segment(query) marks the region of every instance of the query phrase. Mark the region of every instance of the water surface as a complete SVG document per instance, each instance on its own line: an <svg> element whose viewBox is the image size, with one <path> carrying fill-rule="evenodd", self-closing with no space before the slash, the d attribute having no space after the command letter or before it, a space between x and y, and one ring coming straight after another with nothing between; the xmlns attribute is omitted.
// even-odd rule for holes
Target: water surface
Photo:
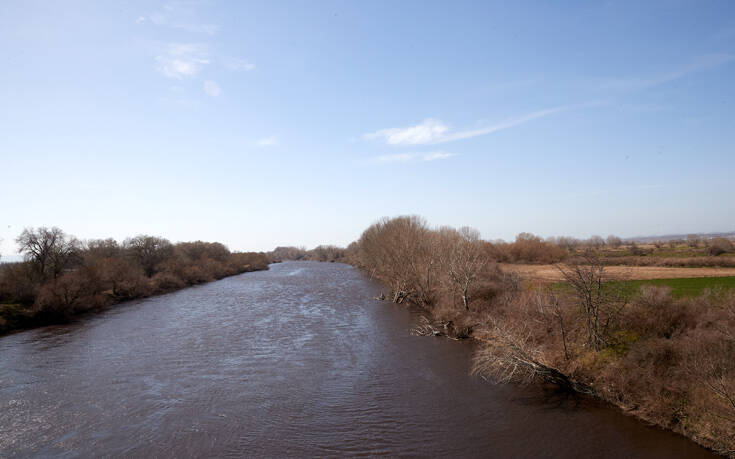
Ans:
<svg viewBox="0 0 735 459"><path fill-rule="evenodd" d="M158 297L123 304L103 313L84 317L71 324L30 330L0 338L0 456L76 457L80 456L175 457L207 456L258 457L315 456L554 457L574 458L605 457L698 458L713 455L682 437L647 426L604 405L548 392L539 387L495 386L468 374L473 343L409 335L417 317L400 306L372 299L382 288L348 265L304 262L272 264L270 271L249 273Z"/></svg>

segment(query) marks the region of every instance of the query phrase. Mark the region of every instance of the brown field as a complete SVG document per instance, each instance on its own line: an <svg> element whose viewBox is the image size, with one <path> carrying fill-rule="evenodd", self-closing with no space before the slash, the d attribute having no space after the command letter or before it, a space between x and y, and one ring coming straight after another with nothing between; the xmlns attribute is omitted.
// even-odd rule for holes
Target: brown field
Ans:
<svg viewBox="0 0 735 459"><path fill-rule="evenodd" d="M716 277L735 276L735 268L710 268L706 267L698 268L675 267L617 266L606 266L605 271L609 277L622 280L649 279L691 278L702 277ZM527 278L538 280L554 282L563 280L563 276L555 265L536 265L500 263L500 269L509 272L514 271Z"/></svg>

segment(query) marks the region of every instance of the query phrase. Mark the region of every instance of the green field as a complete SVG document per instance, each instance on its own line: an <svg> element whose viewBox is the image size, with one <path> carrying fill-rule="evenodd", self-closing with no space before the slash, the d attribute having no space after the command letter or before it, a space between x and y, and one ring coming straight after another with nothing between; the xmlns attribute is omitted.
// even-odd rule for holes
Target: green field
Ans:
<svg viewBox="0 0 735 459"><path fill-rule="evenodd" d="M646 285L667 286L672 289L672 296L676 298L697 296L702 294L705 289L735 289L735 275L728 277L712 277L690 278L657 279L647 280L638 280L622 281L621 283L632 291L637 291L641 286Z"/></svg>
<svg viewBox="0 0 735 459"><path fill-rule="evenodd" d="M673 298L692 297L701 295L705 289L722 290L726 290L735 289L735 276L729 276L727 277L712 277L657 279L620 281L611 281L606 284L609 288L623 287L623 290L632 296L639 292L640 287L645 285L664 286L670 287ZM569 291L570 287L564 282L556 282L552 288L557 291Z"/></svg>

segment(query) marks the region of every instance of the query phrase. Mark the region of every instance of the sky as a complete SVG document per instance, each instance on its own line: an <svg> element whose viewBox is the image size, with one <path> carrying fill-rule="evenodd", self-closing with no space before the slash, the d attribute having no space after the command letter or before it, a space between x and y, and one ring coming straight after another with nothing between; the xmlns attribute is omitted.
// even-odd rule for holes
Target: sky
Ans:
<svg viewBox="0 0 735 459"><path fill-rule="evenodd" d="M279 245L348 244L379 217L420 214L432 225L475 226L485 239L512 239L520 232L581 237L615 234L621 237L735 230L735 1L568 2L294 1L211 1L130 1L4 1L0 7L0 254L17 253L14 240L25 227L57 226L81 239L157 234L173 241L198 240L221 241L234 250L269 250Z"/></svg>

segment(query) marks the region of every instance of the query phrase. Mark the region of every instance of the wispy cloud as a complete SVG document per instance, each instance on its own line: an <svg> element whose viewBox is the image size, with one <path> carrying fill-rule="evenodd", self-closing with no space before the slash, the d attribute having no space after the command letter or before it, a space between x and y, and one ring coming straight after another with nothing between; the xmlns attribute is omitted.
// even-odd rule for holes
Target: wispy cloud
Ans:
<svg viewBox="0 0 735 459"><path fill-rule="evenodd" d="M428 119L417 125L403 128L389 128L366 134L362 138L369 140L379 139L390 145L424 145L437 144L486 135L523 124L567 110L592 104L563 106L535 111L522 116L507 119L499 123L473 128L454 131L441 121L434 119Z"/></svg>
<svg viewBox="0 0 735 459"><path fill-rule="evenodd" d="M214 81L208 80L204 82L204 86L203 87L206 94L212 97L218 97L221 93L222 92L221 87Z"/></svg>
<svg viewBox="0 0 735 459"><path fill-rule="evenodd" d="M250 71L255 69L255 64L244 59L219 54L210 52L211 48L217 50L216 44L212 43L213 38L200 37L195 38L195 42L174 42L157 46L158 52L154 54L156 70L165 77L177 80L196 79L202 74L206 77L212 78L213 71L223 70L232 71ZM196 34L213 36L219 31L219 26L201 20L200 8L205 2L195 1L172 1L163 5L160 9L152 13L138 16L135 22L139 25L181 30ZM217 82L207 79L203 84L203 89L206 94L212 97L217 97L224 93ZM209 67L207 73L203 72L205 67Z"/></svg>
<svg viewBox="0 0 735 459"><path fill-rule="evenodd" d="M180 79L197 75L202 68L210 63L210 61L206 47L200 44L190 44L173 43L167 45L162 53L156 56L156 68L160 73L169 78Z"/></svg>
<svg viewBox="0 0 735 459"><path fill-rule="evenodd" d="M447 159L456 155L457 154L440 151L434 152L423 152L403 153L374 156L373 161L379 163L391 163L410 162L414 161L419 162L428 162L438 160Z"/></svg>
<svg viewBox="0 0 735 459"><path fill-rule="evenodd" d="M246 71L250 71L255 69L255 64L252 63L244 59L236 58L226 58L223 60L225 67L231 70L238 71L244 70Z"/></svg>
<svg viewBox="0 0 735 459"><path fill-rule="evenodd" d="M196 9L189 3L175 2L165 5L162 11L152 13L146 16L139 16L136 20L137 24L149 23L155 26L164 27L186 31L192 33L211 35L215 35L220 28L217 24L203 23L198 20L198 15Z"/></svg>
<svg viewBox="0 0 735 459"><path fill-rule="evenodd" d="M683 78L691 74L720 66L734 60L735 55L729 54L710 54L700 56L687 65L672 71L646 77L622 78L609 78L600 80L600 86L605 89L624 91L632 91L645 89L653 87Z"/></svg>
<svg viewBox="0 0 735 459"><path fill-rule="evenodd" d="M270 137L262 138L257 141L256 145L260 147L266 147L275 146L279 143L277 138L273 136Z"/></svg>
<svg viewBox="0 0 735 459"><path fill-rule="evenodd" d="M390 128L382 129L373 133L369 133L364 136L367 140L378 139L382 139L387 143L391 145L410 145L435 143L441 140L449 128L445 124L438 120L432 119L427 119L418 125L402 128Z"/></svg>

